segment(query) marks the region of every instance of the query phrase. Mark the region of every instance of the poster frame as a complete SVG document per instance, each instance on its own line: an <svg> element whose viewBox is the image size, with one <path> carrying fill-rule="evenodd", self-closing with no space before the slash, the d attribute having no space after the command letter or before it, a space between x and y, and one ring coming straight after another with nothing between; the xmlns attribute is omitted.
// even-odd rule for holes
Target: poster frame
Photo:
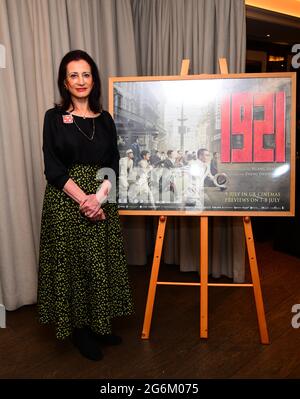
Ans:
<svg viewBox="0 0 300 399"><path fill-rule="evenodd" d="M171 81L224 79L281 78L289 78L291 82L290 137L290 179L289 202L289 210L285 211L261 210L175 210L160 209L158 210L140 209L119 209L119 215L153 215L176 216L265 216L284 216L289 217L295 215L295 184L296 132L296 72L274 72L272 73L250 73L228 74L211 74L189 75L148 76L109 77L109 84L108 109L113 118L114 116L114 83L119 82L136 82L159 81Z"/></svg>

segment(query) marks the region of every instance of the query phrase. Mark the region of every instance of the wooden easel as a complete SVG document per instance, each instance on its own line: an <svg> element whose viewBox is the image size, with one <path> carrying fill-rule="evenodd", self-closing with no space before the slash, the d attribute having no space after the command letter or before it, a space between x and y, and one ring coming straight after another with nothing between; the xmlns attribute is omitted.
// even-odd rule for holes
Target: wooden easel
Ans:
<svg viewBox="0 0 300 399"><path fill-rule="evenodd" d="M251 284L238 284L208 283L208 216L200 216L200 283L176 282L166 282L158 281L158 277L165 231L167 216L160 216L158 225L155 248L146 306L142 335L142 339L148 339L150 330L154 303L157 285L200 286L200 338L208 338L208 286L223 287L253 287L260 337L262 344L269 344L269 338L266 321L259 275L254 242L251 221L249 216L243 216L243 222L252 282ZM219 62L221 74L228 74L227 62L225 58L220 58ZM180 75L183 76L188 74L189 60L183 60Z"/></svg>

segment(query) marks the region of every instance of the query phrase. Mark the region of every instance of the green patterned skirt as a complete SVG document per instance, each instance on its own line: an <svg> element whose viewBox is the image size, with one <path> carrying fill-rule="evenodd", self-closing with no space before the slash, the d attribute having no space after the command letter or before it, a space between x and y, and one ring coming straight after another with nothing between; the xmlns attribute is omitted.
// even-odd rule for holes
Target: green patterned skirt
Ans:
<svg viewBox="0 0 300 399"><path fill-rule="evenodd" d="M102 206L106 216L106 220L93 222L80 213L78 204L62 191L49 184L46 187L43 206L41 228L38 292L38 310L40 323L50 323L55 325L57 339L63 339L70 335L75 327L89 326L95 333L104 334L111 334L111 319L117 316L130 315L133 311L131 292L128 277L127 264L124 251L122 234L118 212L117 203L107 203ZM99 166L83 165L75 165L69 171L70 177L88 194L95 193L99 186L96 176Z"/></svg>

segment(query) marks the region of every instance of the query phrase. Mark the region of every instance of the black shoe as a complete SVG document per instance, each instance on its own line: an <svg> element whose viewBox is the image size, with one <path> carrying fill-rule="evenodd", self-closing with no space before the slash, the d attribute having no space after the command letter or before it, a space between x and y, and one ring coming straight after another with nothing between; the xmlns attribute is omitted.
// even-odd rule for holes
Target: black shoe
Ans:
<svg viewBox="0 0 300 399"><path fill-rule="evenodd" d="M82 355L90 360L96 361L101 360L103 356L97 341L93 335L88 328L75 328L72 335L71 339L75 347L77 347L79 351Z"/></svg>
<svg viewBox="0 0 300 399"><path fill-rule="evenodd" d="M112 345L112 346L121 344L122 342L122 338L119 336L112 334L101 335L93 333L94 336L97 341L98 342L104 345Z"/></svg>

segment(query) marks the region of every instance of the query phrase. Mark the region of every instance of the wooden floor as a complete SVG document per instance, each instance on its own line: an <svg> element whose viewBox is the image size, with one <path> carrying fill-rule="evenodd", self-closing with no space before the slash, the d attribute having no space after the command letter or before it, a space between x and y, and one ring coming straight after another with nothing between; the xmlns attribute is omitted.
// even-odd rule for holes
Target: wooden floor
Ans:
<svg viewBox="0 0 300 399"><path fill-rule="evenodd" d="M69 341L59 342L55 339L52 328L39 326L35 306L25 306L13 312L7 312L7 329L0 329L0 378L90 378L125 378L196 378L300 378L300 330L291 327L291 308L296 303L300 303L300 259L273 250L269 242L256 243L257 252L271 345L264 345L260 343L252 288L241 288L209 287L209 339L199 340L199 287L158 287L150 337L147 341L141 339L141 335L150 271L150 267L142 266L129 267L136 305L136 314L129 318L115 320L115 330L123 337L124 343L117 347L107 347L103 350L104 358L99 362L93 362L81 357ZM160 279L195 281L199 280L197 273L180 273L177 266L162 266Z"/></svg>

